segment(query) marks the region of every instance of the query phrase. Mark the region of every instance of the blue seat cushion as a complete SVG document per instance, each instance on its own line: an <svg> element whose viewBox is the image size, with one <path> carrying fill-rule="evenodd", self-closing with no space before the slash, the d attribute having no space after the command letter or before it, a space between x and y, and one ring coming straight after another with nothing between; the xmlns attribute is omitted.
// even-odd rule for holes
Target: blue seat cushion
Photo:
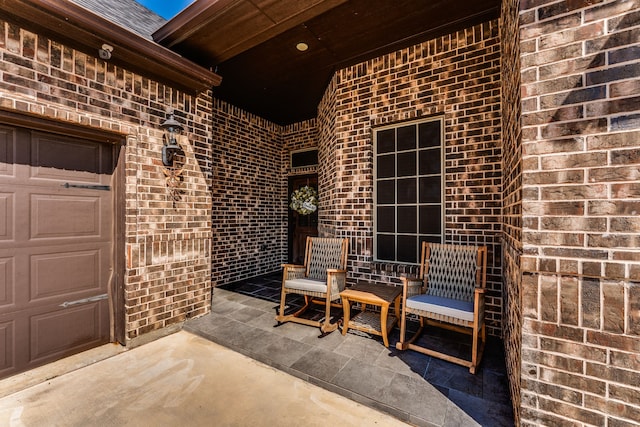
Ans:
<svg viewBox="0 0 640 427"><path fill-rule="evenodd" d="M471 302L423 294L409 297L406 302L407 309L419 310L452 317L466 321L473 322L474 316L474 304Z"/></svg>

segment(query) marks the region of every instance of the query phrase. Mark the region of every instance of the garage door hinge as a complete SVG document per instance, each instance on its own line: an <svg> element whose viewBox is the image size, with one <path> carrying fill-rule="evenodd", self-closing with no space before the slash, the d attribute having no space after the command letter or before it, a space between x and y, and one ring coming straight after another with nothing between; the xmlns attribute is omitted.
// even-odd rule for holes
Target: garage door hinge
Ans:
<svg viewBox="0 0 640 427"><path fill-rule="evenodd" d="M66 307L64 308L74 305L81 304L89 302L93 302L106 299L108 298L108 294L103 294L95 296L78 300L65 302L61 304L60 303L60 307Z"/></svg>
<svg viewBox="0 0 640 427"><path fill-rule="evenodd" d="M98 190L109 191L111 190L111 186L107 185L90 185L74 184L66 183L62 185L62 186L66 188L74 188L91 189Z"/></svg>

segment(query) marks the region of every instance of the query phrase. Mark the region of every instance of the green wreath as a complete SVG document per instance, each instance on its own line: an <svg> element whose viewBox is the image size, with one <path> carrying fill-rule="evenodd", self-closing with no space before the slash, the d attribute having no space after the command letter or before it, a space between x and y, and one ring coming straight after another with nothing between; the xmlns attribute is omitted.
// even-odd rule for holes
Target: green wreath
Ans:
<svg viewBox="0 0 640 427"><path fill-rule="evenodd" d="M295 211L302 215L309 215L317 210L318 202L318 198L316 190L312 187L304 186L299 189L294 191L291 196L290 208Z"/></svg>

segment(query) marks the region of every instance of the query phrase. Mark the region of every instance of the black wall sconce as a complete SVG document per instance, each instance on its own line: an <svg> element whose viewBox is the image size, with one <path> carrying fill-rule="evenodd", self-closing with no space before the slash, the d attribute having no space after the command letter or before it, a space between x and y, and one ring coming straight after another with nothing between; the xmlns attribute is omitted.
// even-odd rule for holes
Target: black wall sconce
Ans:
<svg viewBox="0 0 640 427"><path fill-rule="evenodd" d="M174 160L174 156L179 153L182 153L183 151L177 140L183 130L183 126L175 119L173 113L170 113L169 118L160 124L164 132L164 144L162 150L162 161L163 165L173 167Z"/></svg>

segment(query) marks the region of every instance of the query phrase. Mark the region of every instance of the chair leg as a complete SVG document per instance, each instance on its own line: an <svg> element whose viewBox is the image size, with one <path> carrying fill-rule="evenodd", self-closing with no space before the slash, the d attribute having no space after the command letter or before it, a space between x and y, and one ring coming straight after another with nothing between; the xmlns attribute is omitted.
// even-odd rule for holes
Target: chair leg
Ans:
<svg viewBox="0 0 640 427"><path fill-rule="evenodd" d="M289 321L293 318L298 317L308 309L311 305L311 298L305 295L305 302L303 306L299 309L293 313L286 315L284 313L286 293L283 290L283 294L281 298L281 302L278 315L276 316L276 320L280 323Z"/></svg>
<svg viewBox="0 0 640 427"><path fill-rule="evenodd" d="M472 353L471 357L472 357L470 369L469 369L471 374L475 374L478 361L477 359L478 357L478 336L479 332L476 324L473 328L472 339Z"/></svg>
<svg viewBox="0 0 640 427"><path fill-rule="evenodd" d="M406 315L404 312L404 307L401 317L400 333L399 340L396 344L396 349L401 350L405 350L408 348L408 344L405 342L406 324Z"/></svg>
<svg viewBox="0 0 640 427"><path fill-rule="evenodd" d="M406 337L406 316L403 315L401 324L400 341L396 345L397 350L404 350L408 349L413 342L421 335L425 325L425 321L423 317L419 316L419 326L417 331L407 340Z"/></svg>
<svg viewBox="0 0 640 427"><path fill-rule="evenodd" d="M282 286L280 304L278 313L276 317L276 321L278 322L276 326L280 326L283 323L284 319L284 313L286 302L286 296L287 294L285 290L284 286Z"/></svg>
<svg viewBox="0 0 640 427"><path fill-rule="evenodd" d="M477 371L478 366L481 360L486 342L486 330L484 321L480 327L474 326L473 331L472 353L472 357L470 369L470 373L475 374Z"/></svg>
<svg viewBox="0 0 640 427"><path fill-rule="evenodd" d="M334 331L338 328L339 322L331 323L331 301L327 300L325 304L325 318L320 328L321 330L321 338L329 333Z"/></svg>

